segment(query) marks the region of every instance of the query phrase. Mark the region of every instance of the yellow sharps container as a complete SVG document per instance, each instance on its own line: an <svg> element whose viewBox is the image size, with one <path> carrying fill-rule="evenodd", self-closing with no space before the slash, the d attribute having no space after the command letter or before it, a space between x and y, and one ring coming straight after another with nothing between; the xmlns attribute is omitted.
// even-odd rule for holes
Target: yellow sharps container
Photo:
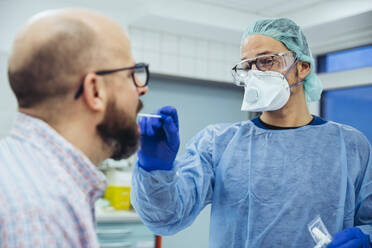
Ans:
<svg viewBox="0 0 372 248"><path fill-rule="evenodd" d="M105 192L105 197L110 203L112 207L118 210L130 210L130 194L131 176L131 172L121 170L117 169L109 169L106 174L108 183L107 188Z"/></svg>

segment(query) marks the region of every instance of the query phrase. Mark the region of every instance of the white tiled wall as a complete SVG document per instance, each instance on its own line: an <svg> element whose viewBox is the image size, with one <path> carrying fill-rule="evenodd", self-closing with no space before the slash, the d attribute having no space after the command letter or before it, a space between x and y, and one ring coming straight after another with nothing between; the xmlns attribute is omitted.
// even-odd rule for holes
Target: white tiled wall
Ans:
<svg viewBox="0 0 372 248"><path fill-rule="evenodd" d="M133 27L129 27L129 35L131 42L133 55L136 60L149 63L151 72L186 77L209 80L228 83L232 83L231 69L235 62L239 62L240 58L239 43L235 44L223 43L223 42L208 40L196 37L185 36L158 31L148 30L143 28Z"/></svg>

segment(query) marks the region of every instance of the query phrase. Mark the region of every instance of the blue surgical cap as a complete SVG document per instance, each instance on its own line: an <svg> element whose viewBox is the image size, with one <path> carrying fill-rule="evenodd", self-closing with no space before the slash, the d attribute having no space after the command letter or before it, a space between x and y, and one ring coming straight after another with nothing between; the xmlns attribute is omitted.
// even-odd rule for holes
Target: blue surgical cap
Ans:
<svg viewBox="0 0 372 248"><path fill-rule="evenodd" d="M323 88L320 80L317 76L315 72L315 68L314 59L309 48L306 38L301 29L296 23L289 19L285 18L279 18L275 19L269 19L259 20L254 23L247 28L244 33L241 40L241 46L244 41L249 35L258 34L262 34L273 38L281 42L291 51L295 52L299 60L310 63L310 72L304 80L304 86L306 98L306 102L316 101L320 99L321 93Z"/></svg>

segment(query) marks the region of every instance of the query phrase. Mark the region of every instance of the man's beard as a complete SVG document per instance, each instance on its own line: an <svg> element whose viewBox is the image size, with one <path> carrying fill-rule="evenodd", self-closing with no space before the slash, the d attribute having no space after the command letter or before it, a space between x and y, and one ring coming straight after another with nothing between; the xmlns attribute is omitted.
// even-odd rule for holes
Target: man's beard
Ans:
<svg viewBox="0 0 372 248"><path fill-rule="evenodd" d="M136 119L130 118L125 112L118 109L115 101L110 101L108 104L104 119L97 127L97 129L102 139L113 151L111 158L115 160L118 160L127 158L136 152L139 146L140 133L137 126ZM139 100L137 108L137 113L142 109L143 105L141 101Z"/></svg>

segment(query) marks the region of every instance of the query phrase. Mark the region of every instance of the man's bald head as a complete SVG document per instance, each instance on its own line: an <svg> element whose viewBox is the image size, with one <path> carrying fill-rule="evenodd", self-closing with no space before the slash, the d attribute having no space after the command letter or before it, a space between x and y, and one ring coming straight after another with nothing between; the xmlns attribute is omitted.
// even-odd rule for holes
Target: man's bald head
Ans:
<svg viewBox="0 0 372 248"><path fill-rule="evenodd" d="M8 75L10 84L17 98L19 107L26 108L32 108L44 104L56 102L60 103L70 95L78 88L83 77L87 72L104 67L106 62L114 62L115 58L126 59L130 57L129 43L126 36L120 26L107 18L91 11L78 9L65 9L43 12L33 17L19 33L14 42L12 52L9 60Z"/></svg>

